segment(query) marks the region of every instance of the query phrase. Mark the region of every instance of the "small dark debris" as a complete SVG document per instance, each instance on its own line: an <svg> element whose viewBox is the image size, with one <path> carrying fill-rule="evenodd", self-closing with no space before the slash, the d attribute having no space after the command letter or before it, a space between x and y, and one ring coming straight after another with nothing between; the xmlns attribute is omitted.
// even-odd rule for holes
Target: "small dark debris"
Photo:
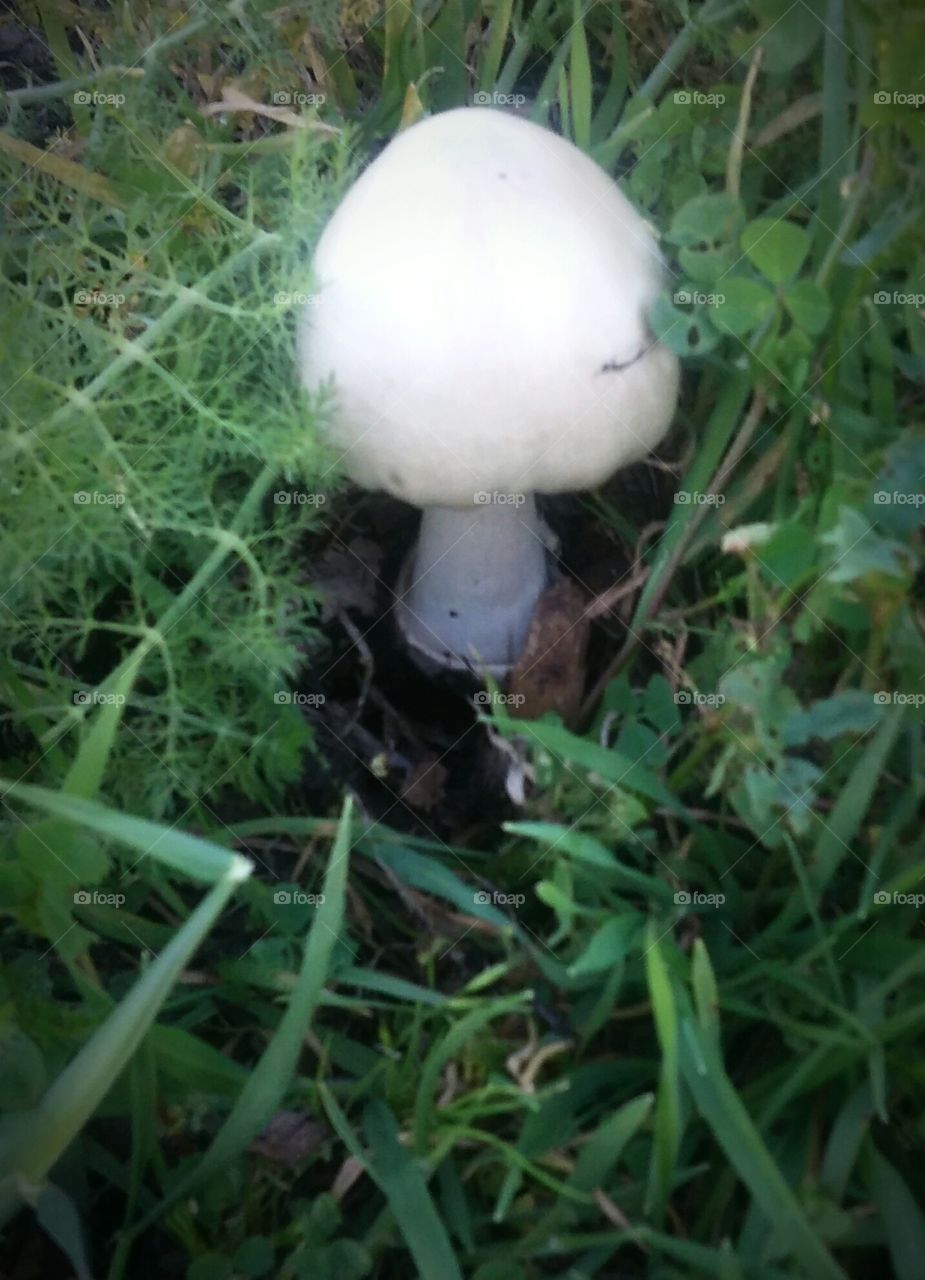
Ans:
<svg viewBox="0 0 925 1280"><path fill-rule="evenodd" d="M248 1149L252 1154L259 1155L275 1163L293 1168L314 1152L330 1135L328 1127L313 1120L306 1111L291 1109L277 1112L262 1131L251 1143Z"/></svg>

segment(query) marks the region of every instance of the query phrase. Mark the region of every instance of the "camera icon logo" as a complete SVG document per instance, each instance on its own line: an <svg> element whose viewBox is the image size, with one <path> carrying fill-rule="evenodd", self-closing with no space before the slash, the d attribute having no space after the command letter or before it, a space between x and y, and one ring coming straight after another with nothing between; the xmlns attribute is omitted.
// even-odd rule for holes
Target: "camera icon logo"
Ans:
<svg viewBox="0 0 925 1280"><path fill-rule="evenodd" d="M292 502L292 496L290 492L284 491L274 492L273 499L274 504L279 505L290 505Z"/></svg>
<svg viewBox="0 0 925 1280"><path fill-rule="evenodd" d="M690 505L691 501L691 494L687 491L678 491L674 496L674 502L679 505Z"/></svg>
<svg viewBox="0 0 925 1280"><path fill-rule="evenodd" d="M877 91L874 95L874 103L877 105L888 105L891 101L891 94L886 91Z"/></svg>
<svg viewBox="0 0 925 1280"><path fill-rule="evenodd" d="M692 301L692 297L689 291L685 290L678 290L673 296L673 300L676 305L690 305Z"/></svg>
<svg viewBox="0 0 925 1280"><path fill-rule="evenodd" d="M84 491L79 491L74 493L73 498L75 505L88 505L91 499L89 493Z"/></svg>
<svg viewBox="0 0 925 1280"><path fill-rule="evenodd" d="M72 696L73 704L77 706L87 705L92 700L89 692L82 690L77 690Z"/></svg>
<svg viewBox="0 0 925 1280"><path fill-rule="evenodd" d="M473 99L474 105L479 106L486 106L491 104L491 94L484 91L479 91L474 94Z"/></svg>
<svg viewBox="0 0 925 1280"><path fill-rule="evenodd" d="M674 895L674 904L680 906L687 906L691 904L692 898L689 891L676 891Z"/></svg>
<svg viewBox="0 0 925 1280"><path fill-rule="evenodd" d="M491 901L491 897L486 891L477 891L473 896L473 900L476 905L488 905Z"/></svg>
<svg viewBox="0 0 925 1280"><path fill-rule="evenodd" d="M286 705L291 704L293 700L292 693L284 690L274 692L274 703L278 705Z"/></svg>
<svg viewBox="0 0 925 1280"><path fill-rule="evenodd" d="M890 693L886 691L879 691L874 694L874 702L878 705L886 705L890 703L891 699Z"/></svg>
<svg viewBox="0 0 925 1280"><path fill-rule="evenodd" d="M76 105L88 105L92 100L92 96L87 90L78 90L74 95L73 100Z"/></svg>
<svg viewBox="0 0 925 1280"><path fill-rule="evenodd" d="M674 700L677 705L689 705L692 700L690 691L686 690L679 690L675 695Z"/></svg>
<svg viewBox="0 0 925 1280"><path fill-rule="evenodd" d="M75 905L89 904L91 901L91 893L85 890L79 890L74 892L73 899Z"/></svg>
<svg viewBox="0 0 925 1280"><path fill-rule="evenodd" d="M891 894L887 891L880 890L875 892L873 896L874 903L878 905L888 905L891 901Z"/></svg>
<svg viewBox="0 0 925 1280"><path fill-rule="evenodd" d="M873 500L875 505L885 505L889 503L890 496L887 491L877 491L874 495Z"/></svg>
<svg viewBox="0 0 925 1280"><path fill-rule="evenodd" d="M488 505L491 501L491 496L488 492L482 491L474 493L474 503L477 505Z"/></svg>
<svg viewBox="0 0 925 1280"><path fill-rule="evenodd" d="M888 291L882 290L875 293L873 300L876 305L889 305L891 301L891 295Z"/></svg>
<svg viewBox="0 0 925 1280"><path fill-rule="evenodd" d="M690 90L678 90L674 92L673 97L675 104L682 105L690 105L692 100Z"/></svg>
<svg viewBox="0 0 925 1280"><path fill-rule="evenodd" d="M292 894L290 890L280 889L274 892L273 897L274 903L279 905L286 904L291 904L292 900Z"/></svg>

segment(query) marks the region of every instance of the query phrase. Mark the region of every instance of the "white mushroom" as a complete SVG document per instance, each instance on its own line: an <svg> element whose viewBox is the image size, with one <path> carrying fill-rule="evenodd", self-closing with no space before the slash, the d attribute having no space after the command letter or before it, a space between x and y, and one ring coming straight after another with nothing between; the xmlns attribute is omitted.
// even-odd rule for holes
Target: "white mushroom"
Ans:
<svg viewBox="0 0 925 1280"><path fill-rule="evenodd" d="M383 489L424 509L418 542L406 564L399 622L413 649L445 666L482 666L502 674L519 654L537 598L549 581L547 537L532 495L590 488L655 447L669 426L678 390L676 356L654 342L646 326L646 309L660 286L660 260L652 234L610 177L574 145L544 128L492 109L463 108L425 120L396 137L354 184L322 234L314 262L320 296L303 314L299 339L302 383L312 391L334 380L333 438L351 475L364 486Z"/></svg>

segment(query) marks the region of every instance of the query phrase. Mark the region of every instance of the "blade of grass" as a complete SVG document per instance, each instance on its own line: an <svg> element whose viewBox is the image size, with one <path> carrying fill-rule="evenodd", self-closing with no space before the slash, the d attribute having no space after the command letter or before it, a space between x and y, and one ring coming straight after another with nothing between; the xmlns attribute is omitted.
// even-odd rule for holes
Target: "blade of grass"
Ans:
<svg viewBox="0 0 925 1280"><path fill-rule="evenodd" d="M236 864L249 865L246 860L208 841L145 819L115 811L94 801L58 793L45 788L11 781L0 777L0 798L13 797L128 845L143 855L147 855L202 882L212 884Z"/></svg>
<svg viewBox="0 0 925 1280"><path fill-rule="evenodd" d="M494 1000L482 1007L474 1009L454 1024L443 1038L435 1042L423 1063L418 1083L413 1122L414 1148L421 1155L427 1154L436 1108L436 1095L440 1074L446 1064L490 1021L502 1015L516 1011L525 1012L532 997L532 992L523 992L506 998Z"/></svg>
<svg viewBox="0 0 925 1280"><path fill-rule="evenodd" d="M376 1100L368 1104L364 1113L364 1129L370 1146L375 1179L386 1198L422 1280L462 1280L462 1275L445 1227L436 1210L420 1167L399 1140L398 1126L392 1113L382 1101Z"/></svg>
<svg viewBox="0 0 925 1280"><path fill-rule="evenodd" d="M574 0L572 35L569 63L569 78L571 113L571 135L576 144L584 151L589 151L591 140L592 103L592 88L591 69L581 0Z"/></svg>
<svg viewBox="0 0 925 1280"><path fill-rule="evenodd" d="M821 828L811 855L808 876L809 885L817 902L845 858L851 854L851 843L858 832L904 720L905 707L895 705L885 717L858 758L832 810L824 819L818 818ZM787 904L767 933L776 935L789 931L809 913L809 906L801 889L796 887Z"/></svg>
<svg viewBox="0 0 925 1280"><path fill-rule="evenodd" d="M511 26L514 0L501 0L495 7L490 24L488 41L480 65L478 79L478 88L482 93L494 89L497 80L503 52Z"/></svg>
<svg viewBox="0 0 925 1280"><path fill-rule="evenodd" d="M317 1006L343 919L351 833L352 799L345 798L337 836L330 855L323 884L324 897L310 929L297 982L274 1036L246 1081L229 1115L198 1164L169 1191L158 1206L122 1237L109 1277L114 1280L122 1276L133 1240L200 1181L229 1164L243 1152L280 1105L295 1068L307 1028Z"/></svg>
<svg viewBox="0 0 925 1280"><path fill-rule="evenodd" d="M678 1049L678 1015L675 999L654 921L650 921L645 954L646 974L654 1021L661 1053L661 1059L655 1117L655 1129L646 1199L647 1213L656 1224L663 1220L671 1190L671 1185L681 1141L682 1127Z"/></svg>
<svg viewBox="0 0 925 1280"><path fill-rule="evenodd" d="M205 937L236 887L251 874L252 866L242 858L224 855L230 864L207 895L144 974L53 1083L34 1111L9 1117L0 1136L0 1222L16 1208L21 1198L34 1199L45 1175L81 1129L123 1070L194 951Z"/></svg>
<svg viewBox="0 0 925 1280"><path fill-rule="evenodd" d="M796 1197L768 1151L759 1133L727 1075L721 1058L710 1036L702 1031L693 1017L684 1012L680 1017L679 1060L681 1073L715 1139L774 1227L780 1243L797 1258L812 1280L846 1280L846 1276L814 1231Z"/></svg>

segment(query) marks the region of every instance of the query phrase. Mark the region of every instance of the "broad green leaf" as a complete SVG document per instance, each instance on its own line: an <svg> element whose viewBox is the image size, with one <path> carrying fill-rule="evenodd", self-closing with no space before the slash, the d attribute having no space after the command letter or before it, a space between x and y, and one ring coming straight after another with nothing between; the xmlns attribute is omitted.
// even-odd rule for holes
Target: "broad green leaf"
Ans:
<svg viewBox="0 0 925 1280"><path fill-rule="evenodd" d="M665 239L681 247L699 247L708 248L733 240L743 217L742 204L723 193L696 196L687 201L675 214Z"/></svg>
<svg viewBox="0 0 925 1280"><path fill-rule="evenodd" d="M659 295L651 305L648 317L654 336L670 350L681 356L704 354L714 348L719 340L719 336L702 310L694 309L686 310L674 305L665 295Z"/></svg>
<svg viewBox="0 0 925 1280"><path fill-rule="evenodd" d="M840 508L838 525L821 536L820 541L831 549L832 560L826 575L831 583L849 583L868 574L883 574L896 577L904 576L911 571L912 559L908 548L879 534L857 509L846 505Z"/></svg>
<svg viewBox="0 0 925 1280"><path fill-rule="evenodd" d="M776 303L773 293L760 282L743 277L732 277L722 282L720 298L713 312L713 323L721 330L725 329L736 335L750 333L773 313Z"/></svg>
<svg viewBox="0 0 925 1280"><path fill-rule="evenodd" d="M831 304L827 292L812 280L798 280L786 288L784 294L784 304L796 323L808 333L815 336L823 332L828 324L831 313Z"/></svg>
<svg viewBox="0 0 925 1280"><path fill-rule="evenodd" d="M742 248L753 265L772 283L780 284L794 277L800 270L810 250L811 240L806 231L795 223L781 219L762 219L751 221L742 232L741 241Z"/></svg>
<svg viewBox="0 0 925 1280"><path fill-rule="evenodd" d="M801 746L815 738L828 741L848 732L861 734L873 727L882 717L882 707L877 703L873 694L859 690L846 690L829 698L817 701L805 710L801 709L792 712L783 726L783 741L786 746Z"/></svg>

